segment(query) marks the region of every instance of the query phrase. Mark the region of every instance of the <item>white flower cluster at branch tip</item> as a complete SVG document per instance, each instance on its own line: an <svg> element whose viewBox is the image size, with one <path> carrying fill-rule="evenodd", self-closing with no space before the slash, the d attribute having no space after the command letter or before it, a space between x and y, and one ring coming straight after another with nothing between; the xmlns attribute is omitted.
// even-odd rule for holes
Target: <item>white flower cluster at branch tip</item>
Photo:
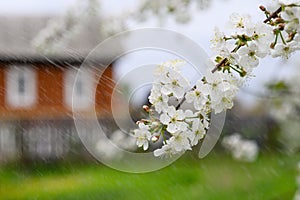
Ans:
<svg viewBox="0 0 300 200"><path fill-rule="evenodd" d="M145 151L149 145L149 141L155 141L162 136L164 140L162 148L154 151L155 156L171 155L181 153L186 150L191 150L192 146L196 145L204 136L209 127L210 115L213 112L217 114L233 107L233 101L238 91L239 86L247 79L243 78L250 75L255 67L259 66L259 60L269 55L276 57L288 58L294 52L300 49L299 23L300 7L298 1L287 1L279 0L274 3L280 8L273 12L268 11L263 5L259 7L267 17L264 22L253 23L249 15L232 14L227 25L230 31L229 35L220 31L216 27L214 36L210 43L217 56L213 56L215 63L214 69L209 69L209 71L205 76L198 80L195 86L191 86L188 80L180 73L180 67L185 63L177 60L163 63L157 67L155 75L155 81L149 97L150 107L144 107L149 114L149 119L144 119L138 122L140 128L133 131L134 135L137 139L137 145L144 148ZM192 110L183 110L179 108L184 100L194 106ZM181 103L177 106L171 105L172 99Z"/></svg>

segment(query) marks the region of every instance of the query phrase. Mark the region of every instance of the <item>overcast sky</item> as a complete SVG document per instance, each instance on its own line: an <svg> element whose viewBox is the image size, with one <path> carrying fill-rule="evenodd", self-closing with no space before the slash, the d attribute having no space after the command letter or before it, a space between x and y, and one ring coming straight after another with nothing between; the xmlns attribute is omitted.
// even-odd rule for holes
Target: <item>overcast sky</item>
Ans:
<svg viewBox="0 0 300 200"><path fill-rule="evenodd" d="M71 6L75 4L79 0L2 0L0 3L0 14L5 15L53 15L62 14ZM138 1L134 0L128 0L124 1L120 0L110 0L108 1L101 1L101 4L104 11L110 13L118 13L123 10L134 6Z"/></svg>
<svg viewBox="0 0 300 200"><path fill-rule="evenodd" d="M261 20L263 16L258 7L262 1L258 0L245 1L241 0L212 0L213 2L212 6L208 9L204 11L192 11L193 18L190 23L183 25L179 25L171 20L165 23L164 27L186 35L194 40L201 45L209 53L209 44L210 38L213 33L213 28L217 26L223 29L229 15L234 12L245 13L250 13L253 17L254 21ZM2 0L0 3L0 15L8 16L19 15L63 15L68 8L74 4L77 0ZM264 83L272 77L278 77L276 70L280 68L281 62L278 60L265 59L256 71L257 77L252 80L246 89L254 91L262 87ZM102 14L109 15L117 15L125 11L134 10L140 1L141 0L114 0L104 1L101 2ZM158 26L157 20L151 19L145 23L140 24L134 23L130 23L130 28L155 27ZM243 101L249 103L248 99L253 98L253 96L243 92ZM122 67L128 69L134 64L132 63L128 63L127 67ZM124 71L120 73L126 73L126 70Z"/></svg>

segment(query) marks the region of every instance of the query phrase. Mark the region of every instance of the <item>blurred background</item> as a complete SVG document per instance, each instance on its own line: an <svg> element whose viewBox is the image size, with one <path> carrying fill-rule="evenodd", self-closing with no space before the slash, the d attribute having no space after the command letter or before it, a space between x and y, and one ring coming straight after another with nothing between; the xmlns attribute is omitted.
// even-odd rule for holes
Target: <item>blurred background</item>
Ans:
<svg viewBox="0 0 300 200"><path fill-rule="evenodd" d="M12 0L0 2L0 199L201 199L297 199L300 171L300 128L299 124L300 98L299 88L300 84L299 55L295 54L288 60L265 58L254 72L255 76L241 90L235 101L235 107L227 113L225 125L220 139L213 151L203 159L197 158L198 149L188 152L172 165L158 171L145 174L128 174L111 169L98 162L85 148L79 138L72 116L72 108L84 116L89 116L95 112L99 122L106 125L108 137L116 144L129 151L140 152L133 139L119 130L111 114L111 101L114 85L127 74L143 65L160 63L178 57L169 53L150 50L140 50L123 55L116 60L112 60L115 54L125 47L126 43L118 44L91 61L91 67L76 75L86 56L102 41L122 31L148 27L161 27L186 35L202 46L210 56L210 40L215 26L224 29L229 16L233 12L250 13L254 21L262 21L264 17L258 6L262 4L267 5L271 2L227 0L129 0L125 1L77 0L58 1L54 0ZM145 87L133 92L139 82L137 77L133 79L123 79L121 85L122 95L134 93L130 101L130 111L132 118L136 120L143 115L141 107L145 104L151 87ZM122 157L102 141L92 125L84 130L87 141L97 141L96 148L102 156L111 159ZM200 77L191 72L190 65L185 71L192 82ZM92 91L92 87L96 87L96 97ZM109 62L108 68L103 67ZM102 76L97 76L101 72Z"/></svg>

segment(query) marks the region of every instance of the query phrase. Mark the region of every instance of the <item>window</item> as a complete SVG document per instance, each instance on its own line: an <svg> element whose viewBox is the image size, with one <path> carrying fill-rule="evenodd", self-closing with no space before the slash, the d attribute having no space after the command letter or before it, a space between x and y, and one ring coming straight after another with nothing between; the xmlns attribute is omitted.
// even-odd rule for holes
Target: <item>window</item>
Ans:
<svg viewBox="0 0 300 200"><path fill-rule="evenodd" d="M96 87L94 74L90 71L86 69L78 71L77 69L68 69L65 74L64 86L64 98L66 105L70 108L72 108L72 102L73 104L73 109L77 109L79 110L91 108L94 104L94 100L95 98L93 93Z"/></svg>
<svg viewBox="0 0 300 200"><path fill-rule="evenodd" d="M34 69L30 67L26 66L12 66L7 70L6 77L6 102L9 106L19 108L29 107L35 104L37 99L37 86L36 73Z"/></svg>

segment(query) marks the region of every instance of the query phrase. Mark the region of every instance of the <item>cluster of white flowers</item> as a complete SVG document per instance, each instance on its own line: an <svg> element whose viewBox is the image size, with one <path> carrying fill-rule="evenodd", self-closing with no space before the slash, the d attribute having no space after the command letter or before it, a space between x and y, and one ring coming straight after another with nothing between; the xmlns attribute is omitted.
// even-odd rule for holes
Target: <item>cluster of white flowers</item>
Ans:
<svg viewBox="0 0 300 200"><path fill-rule="evenodd" d="M227 73L213 73L209 72L205 78L197 81L196 85L191 89L191 84L181 73L179 68L185 64L185 62L178 60L163 63L158 66L155 72L155 81L149 97L149 101L152 105L150 108L146 106L144 108L149 114L149 119L142 120L138 122L139 128L133 131L138 146L143 148L144 150L148 149L149 141L155 141L162 136L165 140L162 148L154 151L154 156L169 156L189 150L199 142L204 136L209 126L209 115L212 111L217 114L233 106L233 100L238 90L238 82L235 77ZM171 101L180 102L184 99L193 108L184 110L179 108L181 106L172 105Z"/></svg>
<svg viewBox="0 0 300 200"><path fill-rule="evenodd" d="M222 143L223 146L232 154L233 158L240 161L253 162L257 159L259 151L259 148L256 142L252 140L243 139L239 134L234 134L223 138Z"/></svg>
<svg viewBox="0 0 300 200"><path fill-rule="evenodd" d="M259 59L266 57L268 55L272 55L272 57L282 57L287 59L294 52L300 49L300 37L298 33L300 28L299 19L300 10L297 4L289 2L289 4L283 4L280 1L276 3L279 5L280 9L273 13L269 12L265 7L261 6L261 10L269 17L263 22L253 23L249 15L242 15L235 13L230 16L230 20L226 26L232 31L226 36L225 32L220 32L219 29L215 29L215 33L213 39L211 40L212 48L216 53L215 61L218 69L219 70L237 71L241 76L251 73L253 69L259 65Z"/></svg>
<svg viewBox="0 0 300 200"><path fill-rule="evenodd" d="M155 77L155 81L149 97L150 107L144 107L149 114L149 119L144 119L138 122L139 128L132 132L137 139L137 145L147 150L150 141L157 141L158 138L164 137L163 147L154 151L154 156L171 155L179 153L190 149L199 142L198 141L204 137L206 132L209 127L210 116L210 112L219 113L233 107L233 100L237 93L239 87L246 80L244 77L252 73L253 69L259 65L259 59L263 58L268 55L275 57L280 56L287 59L293 52L300 49L299 37L299 13L300 5L298 1L278 0L274 4L279 7L276 11L271 12L261 5L260 8L265 14L267 19L263 22L253 23L249 15L232 14L227 25L231 32L227 35L216 28L211 47L215 52L217 56L213 56L216 66L204 77L198 81L194 87L191 87L189 81L181 75L179 68L184 62L178 61L171 61L159 65ZM258 152L258 148L256 144L250 141L247 141L239 139L234 148L234 157L240 159L251 161L255 159ZM189 110L182 110L179 105L184 101L193 105L193 109ZM172 98L181 103L175 106L170 103ZM230 137L228 141L235 138Z"/></svg>

